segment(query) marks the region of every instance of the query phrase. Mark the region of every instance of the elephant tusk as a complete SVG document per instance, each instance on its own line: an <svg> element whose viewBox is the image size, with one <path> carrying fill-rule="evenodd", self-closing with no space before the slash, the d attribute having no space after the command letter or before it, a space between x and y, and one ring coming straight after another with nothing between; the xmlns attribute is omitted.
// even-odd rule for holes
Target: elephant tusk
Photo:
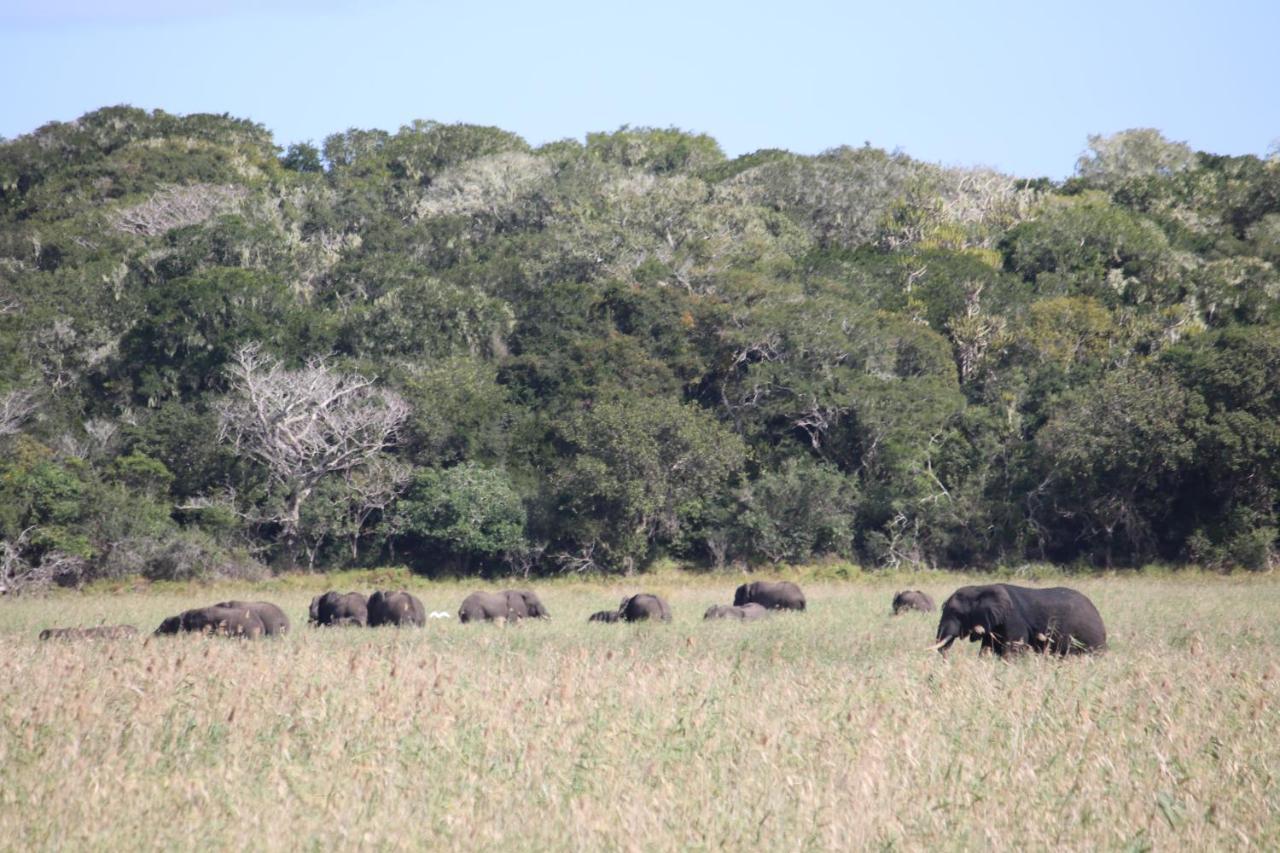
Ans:
<svg viewBox="0 0 1280 853"><path fill-rule="evenodd" d="M972 628L972 633L979 636L986 634L986 629L981 625L977 625Z"/></svg>
<svg viewBox="0 0 1280 853"><path fill-rule="evenodd" d="M931 651L936 651L949 644L954 638L945 638L927 648Z"/></svg>
<svg viewBox="0 0 1280 853"><path fill-rule="evenodd" d="M1036 641L1043 643L1048 642L1049 638L1045 633L1040 633L1036 634Z"/></svg>

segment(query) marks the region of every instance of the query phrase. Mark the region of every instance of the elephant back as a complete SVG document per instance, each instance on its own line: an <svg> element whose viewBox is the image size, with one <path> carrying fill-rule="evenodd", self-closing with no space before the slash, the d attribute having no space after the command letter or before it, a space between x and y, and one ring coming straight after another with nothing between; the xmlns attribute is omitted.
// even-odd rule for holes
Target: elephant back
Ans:
<svg viewBox="0 0 1280 853"><path fill-rule="evenodd" d="M653 620L667 622L671 621L671 612L667 603L659 596L646 593L641 593L623 599L618 612L621 619L628 622L644 621Z"/></svg>

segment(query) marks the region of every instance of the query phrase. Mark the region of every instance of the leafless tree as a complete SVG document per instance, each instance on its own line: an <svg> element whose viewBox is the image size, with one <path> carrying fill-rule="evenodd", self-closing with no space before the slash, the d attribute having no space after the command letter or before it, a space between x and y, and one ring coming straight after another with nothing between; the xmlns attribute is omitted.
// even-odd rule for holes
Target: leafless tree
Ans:
<svg viewBox="0 0 1280 853"><path fill-rule="evenodd" d="M359 541L371 516L377 513L385 511L406 487L412 474L412 467L383 455L379 455L372 458L367 465L347 470L343 475L350 498L347 511L352 561L358 558Z"/></svg>
<svg viewBox="0 0 1280 853"><path fill-rule="evenodd" d="M83 558L55 550L44 553L37 562L30 562L26 553L32 534L38 529L33 526L24 530L12 540L0 540L0 594L19 594L44 590L54 583L77 583L83 576L87 563Z"/></svg>
<svg viewBox="0 0 1280 853"><path fill-rule="evenodd" d="M549 542L543 541L525 543L519 548L504 553L504 560L511 570L513 576L518 575L527 580L530 576L531 572L541 564L544 555L549 546Z"/></svg>
<svg viewBox="0 0 1280 853"><path fill-rule="evenodd" d="M37 406L34 393L26 389L14 389L0 395L0 437L17 433L25 422L36 412Z"/></svg>
<svg viewBox="0 0 1280 853"><path fill-rule="evenodd" d="M185 186L170 186L160 189L144 202L115 213L113 223L117 230L144 236L158 236L176 228L198 224L218 214L234 209L243 199L247 192L243 188L227 185L194 184Z"/></svg>
<svg viewBox="0 0 1280 853"><path fill-rule="evenodd" d="M320 359L310 360L301 370L288 370L276 359L262 352L256 343L240 348L231 365L232 393L220 403L220 437L262 464L285 494L276 522L280 524L287 557L292 561L296 555L300 509L320 481L331 474L342 474L369 465L382 450L395 442L397 431L409 412L409 405L394 393L377 387L373 378L335 373Z"/></svg>

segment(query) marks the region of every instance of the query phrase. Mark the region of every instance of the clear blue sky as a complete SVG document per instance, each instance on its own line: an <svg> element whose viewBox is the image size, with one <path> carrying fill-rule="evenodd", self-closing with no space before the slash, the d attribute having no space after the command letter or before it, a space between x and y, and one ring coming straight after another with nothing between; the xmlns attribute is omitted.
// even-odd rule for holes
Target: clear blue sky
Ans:
<svg viewBox="0 0 1280 853"><path fill-rule="evenodd" d="M123 103L177 113L224 112L263 123L281 144L322 138L347 127L395 129L416 118L491 124L517 132L534 144L632 124L709 132L731 156L770 146L809 154L842 144L900 148L916 158L953 165L990 165L1022 175L1067 176L1091 134L1149 126L1203 151L1264 154L1280 134L1280 2L1269 0L1060 2L1056 0L899 2L698 2L694 0L411 3L400 0L3 0L0 4L0 135L12 138L51 120L69 120L101 106Z"/></svg>

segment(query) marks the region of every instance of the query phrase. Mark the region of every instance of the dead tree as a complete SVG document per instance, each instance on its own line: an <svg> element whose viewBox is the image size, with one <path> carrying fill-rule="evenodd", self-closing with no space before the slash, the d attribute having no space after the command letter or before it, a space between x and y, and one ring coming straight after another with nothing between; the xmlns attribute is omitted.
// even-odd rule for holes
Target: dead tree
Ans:
<svg viewBox="0 0 1280 853"><path fill-rule="evenodd" d="M395 442L397 431L409 413L409 405L394 393L377 387L374 379L358 375L334 373L321 358L312 360L299 370L288 370L276 359L262 352L256 343L240 348L231 367L232 391L220 405L220 437L263 465L284 494L284 503L276 518L289 563L296 559L301 508L320 481L331 474L343 474L368 465L384 449Z"/></svg>

